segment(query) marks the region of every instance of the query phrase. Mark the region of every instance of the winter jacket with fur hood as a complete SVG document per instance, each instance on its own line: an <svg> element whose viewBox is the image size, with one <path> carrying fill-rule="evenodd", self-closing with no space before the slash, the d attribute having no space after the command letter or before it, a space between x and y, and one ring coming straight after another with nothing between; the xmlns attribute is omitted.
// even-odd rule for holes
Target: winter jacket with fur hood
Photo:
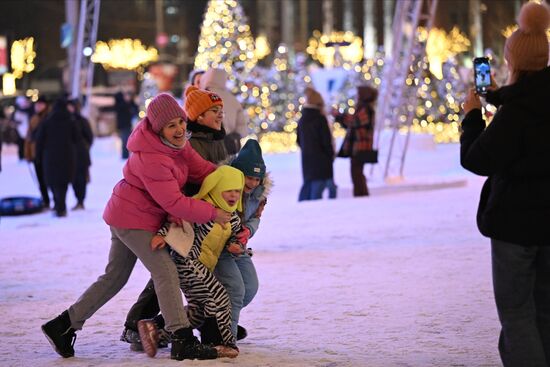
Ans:
<svg viewBox="0 0 550 367"><path fill-rule="evenodd" d="M550 101L550 66L542 70L522 78L517 82L487 94L487 102L499 107L491 123L486 127L480 109L474 109L467 114L462 122L461 149L461 163L463 167L476 174L488 177L482 189L477 216L477 223L481 233L490 238L521 245L550 246L550 144L547 139L550 134L550 115L548 106Z"/></svg>
<svg viewBox="0 0 550 367"><path fill-rule="evenodd" d="M104 211L103 217L107 224L118 228L133 229L139 229L155 232L160 228L169 215L191 222L204 223L214 220L216 216L216 209L209 203L187 197L182 194L181 189L187 181L200 183L210 173L216 169L215 165L205 160L187 143L182 149L174 149L162 143L158 134L153 132L146 117L138 125L131 135L128 142L128 149L132 152L123 169L123 179L118 182L114 188L112 195Z"/></svg>

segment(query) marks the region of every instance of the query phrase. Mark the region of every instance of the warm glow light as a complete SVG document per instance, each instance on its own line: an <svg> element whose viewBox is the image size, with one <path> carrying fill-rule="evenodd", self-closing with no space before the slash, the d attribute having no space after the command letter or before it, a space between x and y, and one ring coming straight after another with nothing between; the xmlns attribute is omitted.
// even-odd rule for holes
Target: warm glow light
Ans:
<svg viewBox="0 0 550 367"><path fill-rule="evenodd" d="M518 26L516 25L510 25L501 31L501 34L506 38L510 37L512 33L516 31L518 28ZM548 29L547 31L547 35L550 43L550 29Z"/></svg>
<svg viewBox="0 0 550 367"><path fill-rule="evenodd" d="M471 45L470 41L456 26L448 33L442 29L434 28L430 29L429 36L425 28L419 27L418 31L420 40L427 40L426 45L426 52L431 72L440 80L443 78L442 65L450 58L460 53L467 51Z"/></svg>
<svg viewBox="0 0 550 367"><path fill-rule="evenodd" d="M343 62L352 63L357 63L361 61L363 57L362 39L351 32L333 32L329 35L323 34L316 29L313 33L313 37L309 39L308 46L306 50L313 58L325 66L335 66L335 62L338 63L337 57L341 57ZM349 46L327 46L329 42L335 43L348 42Z"/></svg>
<svg viewBox="0 0 550 367"><path fill-rule="evenodd" d="M33 62L36 56L34 49L34 37L29 37L24 39L14 41L11 48L11 65L13 72L12 71L13 76L17 79L22 77L24 73L28 73L34 70L35 66Z"/></svg>
<svg viewBox="0 0 550 367"><path fill-rule="evenodd" d="M96 63L100 63L107 69L118 69L135 70L141 66L157 60L158 58L158 51L153 47L147 47L143 45L139 39L112 39L107 42L98 41L94 52L91 58L92 62Z"/></svg>
<svg viewBox="0 0 550 367"><path fill-rule="evenodd" d="M16 84L15 82L16 78L13 74L9 73L4 73L2 78L3 86L2 93L6 96L14 95L16 92Z"/></svg>
<svg viewBox="0 0 550 367"><path fill-rule="evenodd" d="M265 58L265 57L271 53L271 50L266 36L264 35L260 35L256 38L255 43L255 55L258 60Z"/></svg>

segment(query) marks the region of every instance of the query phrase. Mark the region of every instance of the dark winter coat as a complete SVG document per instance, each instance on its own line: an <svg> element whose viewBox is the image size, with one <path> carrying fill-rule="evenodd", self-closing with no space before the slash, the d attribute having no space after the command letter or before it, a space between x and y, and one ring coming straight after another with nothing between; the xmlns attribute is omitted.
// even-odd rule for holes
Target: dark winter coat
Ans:
<svg viewBox="0 0 550 367"><path fill-rule="evenodd" d="M91 164L90 152L90 148L92 144L94 139L92 130L89 121L84 117L80 115L76 115L73 117L74 121L75 126L76 124L78 139L76 145L76 155L77 169L82 170L87 169Z"/></svg>
<svg viewBox="0 0 550 367"><path fill-rule="evenodd" d="M336 116L336 121L343 123L346 128L346 134L343 142L338 154L338 157L356 157L359 153L373 150L374 126L374 118L375 116L373 108L369 104L363 103L358 104L356 112L352 115L340 115Z"/></svg>
<svg viewBox="0 0 550 367"><path fill-rule="evenodd" d="M524 245L550 245L550 144L548 140L550 133L550 66L522 79L512 85L503 87L487 95L487 101L499 107L491 123L486 127L480 110L476 109L469 112L462 123L461 148L461 163L463 167L476 174L488 177L482 189L477 216L477 223L481 234L494 239Z"/></svg>
<svg viewBox="0 0 550 367"><path fill-rule="evenodd" d="M76 127L67 108L66 101L58 101L53 108L51 113L39 126L36 133L36 159L41 161L43 166L44 177L48 186L54 186L67 184L71 182L73 178L75 169L75 145L78 139L78 132Z"/></svg>
<svg viewBox="0 0 550 367"><path fill-rule="evenodd" d="M131 101L129 102L125 100L123 93L117 92L115 95L115 110L117 122L117 130L131 130L132 126L132 120L138 112L138 108L136 104Z"/></svg>
<svg viewBox="0 0 550 367"><path fill-rule="evenodd" d="M320 109L311 107L304 107L302 110L302 115L298 122L297 133L297 142L301 149L302 169L302 173L304 181L319 180L324 180L333 178L333 171L334 149L332 143L332 138L326 117L321 113Z"/></svg>
<svg viewBox="0 0 550 367"><path fill-rule="evenodd" d="M224 143L225 131L223 126L221 130L215 130L213 129L193 121L188 121L187 129L191 132L190 144L197 153L203 158L213 163L218 164L228 159L228 155ZM185 187L184 190L186 196L192 196L199 192L200 185L198 184L188 182Z"/></svg>

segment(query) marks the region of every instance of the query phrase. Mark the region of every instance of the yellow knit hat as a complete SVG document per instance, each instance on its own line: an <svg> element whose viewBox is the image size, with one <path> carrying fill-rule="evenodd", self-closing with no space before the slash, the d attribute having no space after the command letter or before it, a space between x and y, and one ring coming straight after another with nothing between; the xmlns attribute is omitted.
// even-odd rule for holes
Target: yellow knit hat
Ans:
<svg viewBox="0 0 550 367"><path fill-rule="evenodd" d="M234 212L235 210L242 211L242 192L244 185L244 174L239 170L233 167L227 165L223 165L219 167L205 178L198 193L193 197L197 199L203 199L228 212ZM224 200L221 193L230 190L241 190L241 197L235 205L231 206Z"/></svg>
<svg viewBox="0 0 550 367"><path fill-rule="evenodd" d="M200 115L209 109L215 106L219 106L223 108L223 102L219 95L212 92L206 90L202 90L196 87L191 85L185 91L185 100L184 109L190 121L196 121L199 115Z"/></svg>

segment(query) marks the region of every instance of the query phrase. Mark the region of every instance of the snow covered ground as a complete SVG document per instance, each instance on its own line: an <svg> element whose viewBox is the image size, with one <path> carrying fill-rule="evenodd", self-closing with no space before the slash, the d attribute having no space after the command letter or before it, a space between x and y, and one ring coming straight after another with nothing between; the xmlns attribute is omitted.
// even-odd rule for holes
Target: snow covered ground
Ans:
<svg viewBox="0 0 550 367"><path fill-rule="evenodd" d="M139 263L125 288L89 320L75 342L76 357L65 361L53 351L40 330L40 325L65 309L102 273L108 254L110 232L100 217L112 188L120 178L122 165L114 138L98 139L92 149L93 165L85 211L71 212L67 218L57 219L46 213L17 217L2 217L0 223L0 338L4 347L0 349L0 366L178 366L305 366L332 367L357 366L500 366L497 348L499 327L492 293L489 241L480 235L475 226L475 213L482 180L462 170L458 164L458 145L426 146L419 137L413 139L405 171L406 180L400 187L384 185L378 178L371 185L373 195L367 198L352 198L348 159L338 159L335 164L335 176L339 189L339 199L297 203L301 178L298 153L266 155L265 159L276 185L264 213L259 231L250 243L260 278L260 289L256 299L241 315L241 323L249 330L249 337L239 343L241 354L234 360L172 362L168 350L161 350L155 359L130 351L128 345L118 341L126 313L148 279L146 270ZM0 179L0 197L38 194L26 163L17 162L14 146L4 146ZM420 190L425 182L434 187L447 182L463 182L443 189ZM75 202L70 190L67 204L71 208Z"/></svg>

